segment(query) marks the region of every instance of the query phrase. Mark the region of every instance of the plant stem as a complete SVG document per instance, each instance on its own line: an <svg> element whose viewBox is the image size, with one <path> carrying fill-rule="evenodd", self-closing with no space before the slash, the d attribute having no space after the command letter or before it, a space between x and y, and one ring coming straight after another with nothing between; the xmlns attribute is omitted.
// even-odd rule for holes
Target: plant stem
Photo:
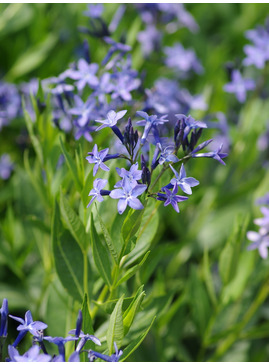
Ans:
<svg viewBox="0 0 269 364"><path fill-rule="evenodd" d="M105 297L108 291L108 286L106 285L105 284L97 300L97 303L103 303ZM98 311L98 307L96 304L95 306L91 312L90 313L92 319L94 319L94 318L96 315Z"/></svg>

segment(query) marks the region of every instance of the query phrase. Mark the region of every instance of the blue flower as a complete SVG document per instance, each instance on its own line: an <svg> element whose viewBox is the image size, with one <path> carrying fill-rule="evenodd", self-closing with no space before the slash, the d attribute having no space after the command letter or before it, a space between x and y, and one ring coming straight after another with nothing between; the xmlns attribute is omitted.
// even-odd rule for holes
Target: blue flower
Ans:
<svg viewBox="0 0 269 364"><path fill-rule="evenodd" d="M111 45L111 46L106 56L102 62L102 65L105 65L109 60L115 52L119 52L121 56L130 51L131 49L131 47L125 44L119 43L118 43L111 38L106 36L103 38L106 43Z"/></svg>
<svg viewBox="0 0 269 364"><path fill-rule="evenodd" d="M178 203L188 199L188 197L177 195L176 195L178 191L178 187L177 184L175 184L172 191L170 191L167 187L163 187L162 189L164 193L158 193L157 196L158 194L157 200L164 201L164 206L168 206L170 203L175 210L175 211L179 213L180 211L178 205Z"/></svg>
<svg viewBox="0 0 269 364"><path fill-rule="evenodd" d="M47 324L44 323L39 321L33 321L32 315L30 310L28 310L25 314L25 321L21 318L11 315L8 316L11 317L11 318L19 322L20 322L20 324L17 328L18 332L19 330L20 332L15 341L13 344L15 348L21 340L26 334L29 331L32 335L37 336L39 336L39 331L47 328Z"/></svg>
<svg viewBox="0 0 269 364"><path fill-rule="evenodd" d="M98 148L96 144L95 144L92 151L92 152L87 153L89 154L89 156L85 158L87 159L89 163L94 163L95 165L93 169L93 175L95 176L99 168L104 169L102 170L107 171L111 170L103 163L103 161L107 154L109 150L109 148L107 148L98 152Z"/></svg>
<svg viewBox="0 0 269 364"><path fill-rule="evenodd" d="M118 206L118 210L119 214L122 214L125 210L128 204L131 208L138 210L141 209L145 208L144 207L137 197L138 196L142 194L147 188L147 186L143 184L138 184L134 187L131 185L128 178L124 177L122 183L122 188L119 189L115 189L111 191L109 196L114 199L119 199Z"/></svg>
<svg viewBox="0 0 269 364"><path fill-rule="evenodd" d="M94 63L89 64L86 60L82 59L81 58L78 62L77 66L77 70L74 70L70 69L68 73L68 77L77 81L76 85L79 91L82 91L85 87L88 84L91 88L95 88L98 84L99 82L98 77L94 74L97 72L98 68L98 64Z"/></svg>
<svg viewBox="0 0 269 364"><path fill-rule="evenodd" d="M147 57L155 50L159 49L162 36L162 33L156 29L155 25L151 24L149 24L144 31L139 32L137 36L138 41L141 43L143 53L145 57Z"/></svg>
<svg viewBox="0 0 269 364"><path fill-rule="evenodd" d="M97 358L99 358L107 362L118 362L120 357L123 353L123 352L121 349L119 352L116 343L117 342L114 342L115 354L113 354L110 356L96 352L97 351L90 350L88 353L88 358L90 362L94 361Z"/></svg>
<svg viewBox="0 0 269 364"><path fill-rule="evenodd" d="M185 50L181 43L176 42L173 47L164 47L164 51L166 55L165 63L169 67L173 68L177 71L179 71L182 78L186 78L189 72L192 70L199 74L203 72L203 68L200 63L196 56L195 52L191 49Z"/></svg>
<svg viewBox="0 0 269 364"><path fill-rule="evenodd" d="M69 331L69 334L74 335L76 335L76 337L82 338L81 339L76 349L77 352L80 352L87 341L89 340L93 341L96 345L101 346L101 343L99 339L93 335L88 334L84 334L82 330L81 330L79 335L77 336L76 334L76 330L74 329Z"/></svg>
<svg viewBox="0 0 269 364"><path fill-rule="evenodd" d="M2 306L0 310L1 318L0 333L0 337L5 337L7 336L8 318L8 300L5 298L4 297L2 304Z"/></svg>
<svg viewBox="0 0 269 364"><path fill-rule="evenodd" d="M269 34L268 27L263 27L259 26L257 29L251 30L246 31L246 37L253 42L253 45L247 45L244 47L244 51L247 57L242 61L245 66L253 65L257 68L261 69L264 68L265 64L269 59L269 49L268 45L269 41Z"/></svg>
<svg viewBox="0 0 269 364"><path fill-rule="evenodd" d="M229 93L235 93L237 100L242 103L245 102L246 98L246 92L249 90L253 90L255 87L255 82L251 79L244 79L241 74L239 70L233 70L232 75L231 74L232 81L224 86L224 90Z"/></svg>
<svg viewBox="0 0 269 364"><path fill-rule="evenodd" d="M269 205L269 193L266 194L266 195L262 197L257 199L256 202L256 204L263 205Z"/></svg>
<svg viewBox="0 0 269 364"><path fill-rule="evenodd" d="M221 153L221 152L223 145L223 144L220 145L218 149L212 152L202 153L198 153L197 155L198 148L199 150L201 149L211 142L213 140L208 140L200 145L195 149L190 154L192 158L205 157L214 159L221 163L221 164L226 165L224 161L221 159L226 157L229 155L226 153Z"/></svg>
<svg viewBox="0 0 269 364"><path fill-rule="evenodd" d="M92 204L95 199L97 199L98 202L102 202L104 199L102 196L102 190L107 183L108 181L104 179L97 178L93 183L94 188L90 191L88 196L93 196L90 202L87 206L87 208ZM105 191L105 194L109 194L109 191Z"/></svg>
<svg viewBox="0 0 269 364"><path fill-rule="evenodd" d="M95 100L91 99L88 99L88 101L84 103L80 97L76 95L74 97L74 103L75 103L73 108L69 109L69 113L72 115L76 115L77 117L77 124L81 127L85 126L91 118L92 116L95 105Z"/></svg>
<svg viewBox="0 0 269 364"><path fill-rule="evenodd" d="M199 181L192 177L186 177L186 173L183 162L179 173L170 165L170 167L174 173L175 174L175 178L173 178L170 182L173 186L178 185L182 190L184 192L189 195L193 193L192 192L191 187L197 186L199 183Z"/></svg>
<svg viewBox="0 0 269 364"><path fill-rule="evenodd" d="M65 361L65 348L64 344L69 341L79 340L78 339L77 337L68 337L64 338L62 337L58 337L44 336L44 340L46 340L52 343L53 343L58 346L59 354L62 358L61 362L62 361Z"/></svg>
<svg viewBox="0 0 269 364"><path fill-rule="evenodd" d="M148 115L146 112L142 111L137 111L136 113L144 119L142 120L140 120L135 123L140 126L145 126L143 134L141 138L141 144L145 144L144 143L151 129L152 128L156 129L157 124L158 125L161 125L168 121L166 118L167 115L161 116L163 117L158 118L157 115Z"/></svg>
<svg viewBox="0 0 269 364"><path fill-rule="evenodd" d="M126 169L122 168L121 169L116 167L116 170L119 176L124 179L125 178L127 178L128 179L131 186L134 187L137 185L137 180L141 180L142 170L138 170L138 162L135 163L135 164L131 166L130 170L128 172ZM123 181L123 179L115 184L114 188L122 187Z"/></svg>
<svg viewBox="0 0 269 364"><path fill-rule="evenodd" d="M266 259L268 257L269 237L267 229L262 228L258 233L254 231L248 231L247 234L247 238L251 241L253 241L254 242L250 245L249 245L247 249L250 250L258 249L260 256L264 259Z"/></svg>
<svg viewBox="0 0 269 364"><path fill-rule="evenodd" d="M103 120L95 120L95 121L103 124L97 128L96 131L98 131L106 127L111 127L116 126L118 120L119 120L126 114L127 110L123 110L118 112L113 111L115 110L110 110L107 114L107 119Z"/></svg>
<svg viewBox="0 0 269 364"><path fill-rule="evenodd" d="M0 178L4 180L6 180L9 178L14 167L14 165L11 161L10 156L6 153L2 155L0 159Z"/></svg>
<svg viewBox="0 0 269 364"><path fill-rule="evenodd" d="M172 146L168 146L164 148L162 146L159 142L157 145L161 152L160 156L159 157L159 164L161 165L166 162L170 162L175 163L179 161L179 160L175 154L173 153L174 151L174 147Z"/></svg>
<svg viewBox="0 0 269 364"><path fill-rule="evenodd" d="M267 228L268 231L269 229L269 208L268 208L264 206L265 207L261 207L261 209L260 209L264 216L262 218L258 218L254 220L254 223L265 228Z"/></svg>
<svg viewBox="0 0 269 364"><path fill-rule="evenodd" d="M207 128L207 126L205 122L195 120L191 115L187 116L183 114L177 114L175 115L179 120L183 120L184 126L184 131L183 140L185 139L190 132L191 130L199 128Z"/></svg>
<svg viewBox="0 0 269 364"><path fill-rule="evenodd" d="M9 356L12 362L47 362L51 361L51 356L46 354L39 354L40 350L40 348L38 345L34 345L25 353L21 356L18 351L14 346L8 345L8 350Z"/></svg>
<svg viewBox="0 0 269 364"><path fill-rule="evenodd" d="M104 5L102 4L87 4L87 10L83 12L83 16L84 15L91 18L100 18L102 14L104 9Z"/></svg>

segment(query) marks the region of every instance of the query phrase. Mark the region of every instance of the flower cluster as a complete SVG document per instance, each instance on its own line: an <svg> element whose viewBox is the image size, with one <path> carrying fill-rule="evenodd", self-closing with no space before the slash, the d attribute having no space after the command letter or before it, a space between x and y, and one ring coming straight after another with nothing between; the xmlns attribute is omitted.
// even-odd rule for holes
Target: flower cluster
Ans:
<svg viewBox="0 0 269 364"><path fill-rule="evenodd" d="M83 319L81 310L79 312L76 325L76 329L69 331L69 335L73 335L66 337L58 337L44 336L44 331L47 327L47 325L40 321L33 321L32 315L29 309L25 314L25 319L11 315L9 315L8 306L8 300L4 298L0 312L1 317L0 332L0 338L1 342L0 349L0 359L2 359L3 352L2 339L6 339L8 335L8 316L21 324L16 329L20 332L12 345L8 345L8 352L9 358L6 358L6 361L19 362L66 362L65 348L65 344L71 341L75 341L75 350L70 356L68 362L80 362L80 353L86 351L90 362L91 362L98 358L108 362L114 362L118 361L123 352L118 350L116 343L114 343L115 353L110 356L91 350L82 350L88 340L92 341L96 345L101 346L101 343L99 339L93 335L86 334L81 330ZM32 347L22 355L18 351L17 347L21 341L28 332L32 335ZM45 343L47 341L54 344L58 347L58 355L50 355L47 351Z"/></svg>
<svg viewBox="0 0 269 364"><path fill-rule="evenodd" d="M263 215L263 217L255 219L254 223L259 226L259 230L258 232L254 231L248 231L247 233L247 237L250 241L254 242L248 246L248 250L251 250L258 249L260 256L264 259L268 258L269 236L269 194L266 194L265 196L257 200L258 205L265 205L261 207L261 211Z"/></svg>
<svg viewBox="0 0 269 364"><path fill-rule="evenodd" d="M116 123L126 115L126 110L117 112L110 110L105 120L95 120L102 125L95 130L99 130L109 126L125 149L124 153L109 154L109 148L99 151L96 144L86 159L90 164L94 164L93 175L95 176L99 168L107 172L111 169L104 163L111 159L124 159L128 161L129 168L116 168L117 175L122 179L117 182L112 190L102 189L109 183L107 179L97 178L93 183L93 188L88 195L92 197L88 205L88 208L95 199L102 203L105 195L118 200L118 211L121 215L129 205L134 210L143 209L143 203L137 198L143 194L147 196L164 202L164 206L171 204L175 211L179 212L178 203L188 199L188 197L177 194L179 188L188 195L192 194L191 188L196 186L200 183L193 177L187 177L184 165L189 159L203 157L212 158L225 165L223 159L228 155L221 152L222 144L215 151L199 153L213 140L208 140L200 144L198 142L203 130L207 128L206 122L195 120L191 115L178 114L174 115L177 121L174 126L174 139L167 144L161 136L161 130L168 121L167 115L149 115L144 111L137 111L137 116L144 118L135 123L139 126L145 127L141 133L134 129L131 118L127 121L123 134ZM155 187L162 176L169 168L174 175L168 184L156 191ZM151 143L155 149L150 162L148 153ZM179 173L171 164L181 163ZM154 172L161 168L157 177Z"/></svg>

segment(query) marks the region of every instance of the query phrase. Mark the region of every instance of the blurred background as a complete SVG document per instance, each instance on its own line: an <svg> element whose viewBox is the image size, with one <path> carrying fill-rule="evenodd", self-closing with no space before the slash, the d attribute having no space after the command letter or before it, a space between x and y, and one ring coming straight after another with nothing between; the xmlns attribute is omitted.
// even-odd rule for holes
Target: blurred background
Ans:
<svg viewBox="0 0 269 364"><path fill-rule="evenodd" d="M186 4L185 6L199 26L199 32L193 33L186 28L163 34L163 45L171 46L176 42L182 43L185 48L193 48L204 69L203 73L182 81L183 86L193 94L202 94L208 105L207 114L221 112L225 115L229 126L230 149L225 168L213 160L196 159L189 162L191 175L201 182L187 203L183 204L179 215L160 207L152 222L154 239L148 264L142 267L137 279L145 283L146 297L156 297L154 303L145 301L145 310L140 319L147 325L147 315L151 318L155 311L157 318L151 331L138 349L129 359L135 361L205 361L210 359L225 361L267 361L269 357L269 321L268 296L269 262L259 257L258 252L247 252L246 230L254 230L253 218L260 216L259 208L254 201L268 192L269 181L268 160L268 143L264 150L258 149L258 139L267 131L269 116L269 101L266 92L263 97L250 96L248 102L241 106L232 94L225 93L223 87L229 80L230 63L239 65L244 56L243 48L248 42L244 35L245 31L264 24L269 12L269 4ZM106 52L95 38L80 32L77 27L88 27L89 19L82 14L86 9L86 4L0 4L0 80L20 85L34 78L42 79L57 76L83 55L83 39L89 42L91 61L99 64ZM62 327L70 328L70 322L65 321L69 308L64 305L66 294L57 281L44 298L39 282L42 270L38 251L50 240L49 231L43 226L43 234L33 228L32 216L42 216L42 205L32 190L31 181L19 167L8 182L0 180L0 245L0 303L4 296L8 298L13 315L22 317L29 307L49 325L50 335L62 335ZM154 52L148 59L143 53L136 36L145 27L134 4L126 4L125 13L114 34L118 41L124 33L127 45L132 46L133 67L143 76L143 88L152 89L157 78L161 77L174 78L170 69L164 66L161 52ZM26 128L22 116L0 131L0 154L9 153L17 166L23 165L22 152L27 144ZM103 19L109 23L120 4L104 4ZM204 113L199 111L194 115L203 119ZM16 335L15 324L10 333ZM255 75L256 70L250 70L250 76Z"/></svg>

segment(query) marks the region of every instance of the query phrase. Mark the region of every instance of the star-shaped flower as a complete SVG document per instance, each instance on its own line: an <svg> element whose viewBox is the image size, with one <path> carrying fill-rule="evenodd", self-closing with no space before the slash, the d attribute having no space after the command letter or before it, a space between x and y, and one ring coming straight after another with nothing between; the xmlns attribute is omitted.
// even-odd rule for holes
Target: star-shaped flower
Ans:
<svg viewBox="0 0 269 364"><path fill-rule="evenodd" d="M112 190L110 193L110 197L114 199L119 199L118 206L118 210L119 214L122 214L125 210L128 204L131 208L138 210L141 209L145 208L144 207L137 197L143 193L147 188L147 186L143 184L138 184L134 187L132 187L130 183L128 178L124 177L122 183L122 188Z"/></svg>
<svg viewBox="0 0 269 364"><path fill-rule="evenodd" d="M126 169L122 168L121 169L116 167L116 170L118 174L121 178L126 178L128 179L131 186L134 187L137 185L137 180L139 180L141 179L142 171L140 170L138 170L138 162L135 163L135 164L131 166L130 170L128 172ZM122 187L123 179L115 184L114 188Z"/></svg>
<svg viewBox="0 0 269 364"><path fill-rule="evenodd" d="M183 162L179 173L170 165L170 167L174 173L175 174L175 178L173 178L170 182L173 186L178 185L182 190L184 192L190 195L192 192L191 187L197 186L199 183L199 181L192 177L186 177L186 172L184 166Z"/></svg>
<svg viewBox="0 0 269 364"><path fill-rule="evenodd" d="M107 119L103 120L95 120L95 121L103 124L97 128L96 131L98 131L106 127L112 127L116 125L118 120L119 120L126 114L127 110L123 110L118 112L113 111L115 110L110 110L107 114Z"/></svg>
<svg viewBox="0 0 269 364"><path fill-rule="evenodd" d="M108 153L109 149L110 148L107 148L98 152L98 148L96 144L95 144L92 151L92 152L87 153L89 154L89 156L85 158L87 159L89 163L94 163L95 165L93 169L93 176L95 176L99 168L103 169L104 171L108 171L110 170L103 162L104 159Z"/></svg>
<svg viewBox="0 0 269 364"><path fill-rule="evenodd" d="M97 178L93 183L94 188L90 191L88 196L93 196L90 202L87 206L87 208L92 204L95 199L97 199L98 202L102 202L104 199L101 194L101 191L107 183L108 181L104 179Z"/></svg>
<svg viewBox="0 0 269 364"><path fill-rule="evenodd" d="M235 93L237 100L242 103L245 102L246 98L246 92L249 90L253 90L255 87L255 82L251 79L244 79L241 74L239 70L233 70L231 78L232 78L232 81L224 86L224 90L229 93Z"/></svg>
<svg viewBox="0 0 269 364"><path fill-rule="evenodd" d="M250 250L258 249L260 256L264 259L266 259L268 256L269 238L269 234L268 236L267 231L262 228L258 233L254 231L248 231L247 234L247 238L251 241L253 241L254 242L250 245L249 245L247 249Z"/></svg>
<svg viewBox="0 0 269 364"><path fill-rule="evenodd" d="M167 187L163 187L162 190L166 193L158 193L158 195L157 200L164 201L164 206L168 206L170 203L175 210L175 211L179 213L180 211L178 205L178 203L188 199L188 197L177 195L178 188L177 184L175 184L172 191L170 191Z"/></svg>

